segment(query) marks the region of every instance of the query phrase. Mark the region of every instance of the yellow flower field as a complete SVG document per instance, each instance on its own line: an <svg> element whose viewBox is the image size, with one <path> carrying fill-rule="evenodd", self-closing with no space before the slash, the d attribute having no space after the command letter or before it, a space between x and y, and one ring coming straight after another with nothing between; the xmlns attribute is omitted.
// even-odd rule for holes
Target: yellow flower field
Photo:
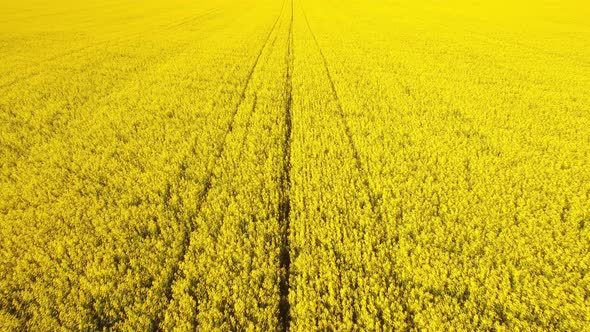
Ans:
<svg viewBox="0 0 590 332"><path fill-rule="evenodd" d="M383 0L119 0L5 0L0 3L0 331L507 331L590 331L590 5L583 1Z"/></svg>

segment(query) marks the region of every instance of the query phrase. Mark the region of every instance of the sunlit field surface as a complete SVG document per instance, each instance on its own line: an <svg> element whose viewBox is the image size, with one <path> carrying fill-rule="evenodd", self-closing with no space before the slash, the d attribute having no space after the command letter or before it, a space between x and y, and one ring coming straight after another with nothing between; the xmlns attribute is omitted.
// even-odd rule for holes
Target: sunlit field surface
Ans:
<svg viewBox="0 0 590 332"><path fill-rule="evenodd" d="M121 331L286 331L590 331L590 6L586 1L380 0L54 0L0 0L0 331L116 330Z"/></svg>

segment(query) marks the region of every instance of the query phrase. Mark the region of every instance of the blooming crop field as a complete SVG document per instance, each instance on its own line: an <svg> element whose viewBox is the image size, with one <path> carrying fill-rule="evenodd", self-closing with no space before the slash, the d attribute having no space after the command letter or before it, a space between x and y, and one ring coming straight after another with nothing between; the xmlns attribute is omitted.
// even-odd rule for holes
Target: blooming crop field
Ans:
<svg viewBox="0 0 590 332"><path fill-rule="evenodd" d="M590 6L586 1L382 0L2 0L0 8L0 331L218 331L590 331Z"/></svg>

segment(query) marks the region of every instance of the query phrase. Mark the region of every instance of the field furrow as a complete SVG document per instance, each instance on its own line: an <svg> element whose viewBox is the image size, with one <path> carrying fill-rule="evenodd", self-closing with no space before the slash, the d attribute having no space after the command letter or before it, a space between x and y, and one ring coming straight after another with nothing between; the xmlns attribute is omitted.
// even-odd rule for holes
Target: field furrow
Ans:
<svg viewBox="0 0 590 332"><path fill-rule="evenodd" d="M173 287L173 296L162 327L167 330L184 330L198 327L205 330L216 329L272 329L280 324L278 314L281 298L279 282L285 272L280 268L281 240L281 217L283 176L284 142L279 138L287 136L288 126L284 121L288 100L285 78L288 70L285 56L288 46L290 8L285 2L269 40L251 74L236 113L236 119L225 141L225 147L213 174L210 190L202 207L195 218L188 249ZM245 261L239 261L239 257L250 257ZM211 249L219 254L211 257Z"/></svg>
<svg viewBox="0 0 590 332"><path fill-rule="evenodd" d="M247 95L252 79L256 70L260 70L265 64L261 62L261 57L266 53L272 52L273 47L278 36L276 28L279 21L283 14L283 7L273 24L270 28L268 34L257 55L246 78L238 101L235 108L231 113L227 129L221 141L224 143L220 145L213 157L213 166L208 171L203 183L205 184L194 203L194 199L190 204L194 206L194 212L187 216L186 225L183 235L182 248L179 253L177 262L175 264L164 292L169 306L172 298L172 287L175 282L173 278L177 277L179 267L185 260L187 251L190 246L191 233L195 231L194 219L200 214L204 203L208 200L213 181L215 176L214 172L224 153L226 147L234 129L237 116L242 107L246 103ZM257 95L254 93L254 99L250 110L250 114L245 116L248 119L245 127L246 133L242 141L242 145L238 150L241 154L243 150L247 135L251 125L253 114L257 106ZM155 322L154 326L162 326L162 316ZM188 160L181 163L181 167L186 167ZM179 210L188 210L184 207L180 207ZM181 174L178 178L185 178Z"/></svg>
<svg viewBox="0 0 590 332"><path fill-rule="evenodd" d="M293 92L292 81L294 56L293 47L293 39L294 1L290 0L290 7L289 36L288 34L285 61L286 66L285 79L285 100L284 120L283 161L283 167L280 179L279 218L278 218L281 236L280 259L280 264L282 272L281 279L279 283L280 293L279 321L281 331L288 331L290 326L290 305L289 300L290 284L289 279L290 275L291 253L289 238L290 234L291 190L291 149L293 118L292 112L293 98Z"/></svg>

